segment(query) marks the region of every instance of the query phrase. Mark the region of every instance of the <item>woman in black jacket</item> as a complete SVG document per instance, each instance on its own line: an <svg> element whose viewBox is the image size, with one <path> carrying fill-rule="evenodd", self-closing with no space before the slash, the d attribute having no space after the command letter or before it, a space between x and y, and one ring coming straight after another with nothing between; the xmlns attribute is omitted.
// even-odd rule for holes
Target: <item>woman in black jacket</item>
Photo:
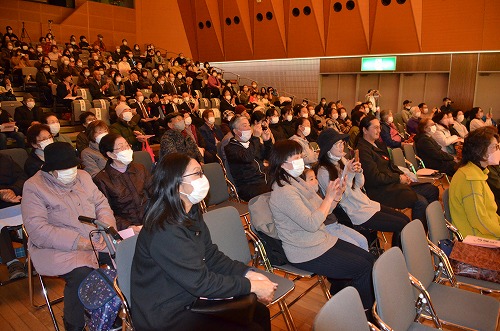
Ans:
<svg viewBox="0 0 500 331"><path fill-rule="evenodd" d="M269 310L261 303L257 304L253 322L248 325L242 325L206 315L195 313L187 309L198 297L215 298L224 298L240 296L254 292L262 303L266 304L271 301L277 286L262 275L250 270L245 264L232 260L219 251L216 245L212 243L208 229L202 218L199 203L208 193L209 183L197 161L183 154L173 153L165 156L157 165L152 182L153 195L147 205L144 220L144 227L139 234L131 271L131 296L134 325L139 330L270 330Z"/></svg>
<svg viewBox="0 0 500 331"><path fill-rule="evenodd" d="M371 114L360 121L360 132L358 137L357 146L365 177L365 187L367 194L371 199L379 202L384 205L394 208L400 209L405 208L412 208L412 219L420 219L426 229L427 225L425 214L425 210L428 204L439 199L439 192L438 188L428 183L413 183L410 178L395 166L388 154L387 147L380 139L380 135L381 129L379 120Z"/></svg>
<svg viewBox="0 0 500 331"><path fill-rule="evenodd" d="M439 144L431 136L436 130L434 122L429 117L420 121L418 127L418 134L416 135L414 140L417 154L423 161L427 168L434 169L451 176L455 173L458 166L455 159L451 154L444 152Z"/></svg>

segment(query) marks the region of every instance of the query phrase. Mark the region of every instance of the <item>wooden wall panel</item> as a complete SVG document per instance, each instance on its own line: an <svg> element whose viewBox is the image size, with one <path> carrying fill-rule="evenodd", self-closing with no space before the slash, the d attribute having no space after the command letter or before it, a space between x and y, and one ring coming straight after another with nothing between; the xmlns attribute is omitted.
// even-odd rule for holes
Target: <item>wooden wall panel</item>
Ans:
<svg viewBox="0 0 500 331"><path fill-rule="evenodd" d="M285 30L285 19L283 9L283 2L275 0L264 0L259 3L250 0L251 1L250 10L250 18L253 31L253 47L254 51L253 58L258 59L287 58ZM263 21L257 21L257 14L263 14ZM266 12L270 12L273 16L271 20L267 19L266 16ZM247 58L252 58L249 53ZM225 60L231 60L229 57Z"/></svg>
<svg viewBox="0 0 500 331"><path fill-rule="evenodd" d="M225 58L228 58L234 60L242 60L247 58L249 54L253 56L252 34L250 24L250 17L248 7L248 0L224 0L221 18L221 24L223 28L223 41ZM239 18L238 25L235 21L235 17Z"/></svg>
<svg viewBox="0 0 500 331"><path fill-rule="evenodd" d="M486 53L480 54L479 59L478 71L500 71L500 52L496 53Z"/></svg>
<svg viewBox="0 0 500 331"><path fill-rule="evenodd" d="M360 72L361 66L361 58L357 57L349 58L325 59L320 59L320 73L331 73L354 72Z"/></svg>
<svg viewBox="0 0 500 331"><path fill-rule="evenodd" d="M224 56L222 44L222 34L220 20L219 8L216 0L195 0L195 4L194 8L196 20L196 24L203 24L203 28L197 28L197 38L198 52L200 59L214 61L220 61L224 60ZM207 27L207 21L209 24Z"/></svg>
<svg viewBox="0 0 500 331"><path fill-rule="evenodd" d="M473 107L474 93L477 74L478 54L472 54L453 54L452 58L449 85L449 96L454 102L454 108L463 109L469 109Z"/></svg>
<svg viewBox="0 0 500 331"><path fill-rule="evenodd" d="M313 2L310 0L284 0L289 2L289 11L288 20L286 21L287 27L287 57L306 57L323 56L325 52L324 33L324 26L323 21L319 22L316 18L318 15L323 17L323 6ZM294 9L298 9L300 13L296 16L290 14ZM305 12L309 7L310 14L306 16ZM321 13L313 13L318 10Z"/></svg>
<svg viewBox="0 0 500 331"><path fill-rule="evenodd" d="M483 27L482 44L482 49L500 50L500 5L498 0L485 0L485 6Z"/></svg>

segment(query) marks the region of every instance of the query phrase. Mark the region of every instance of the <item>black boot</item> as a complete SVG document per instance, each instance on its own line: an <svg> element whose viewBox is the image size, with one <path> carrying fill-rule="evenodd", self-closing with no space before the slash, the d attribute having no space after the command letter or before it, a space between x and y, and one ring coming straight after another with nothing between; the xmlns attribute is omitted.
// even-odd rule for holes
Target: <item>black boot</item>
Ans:
<svg viewBox="0 0 500 331"><path fill-rule="evenodd" d="M76 326L71 324L67 322L63 319L64 323L65 330L68 331L84 331L85 326Z"/></svg>

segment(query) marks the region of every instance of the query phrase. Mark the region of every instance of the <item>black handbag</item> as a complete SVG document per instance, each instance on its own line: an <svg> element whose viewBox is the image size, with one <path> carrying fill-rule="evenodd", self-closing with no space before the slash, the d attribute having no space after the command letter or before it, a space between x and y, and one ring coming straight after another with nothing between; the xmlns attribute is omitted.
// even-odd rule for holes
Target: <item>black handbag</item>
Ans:
<svg viewBox="0 0 500 331"><path fill-rule="evenodd" d="M228 299L203 299L199 298L188 308L193 312L208 315L226 320L232 322L244 325L246 325L253 321L255 310L257 303L257 297L254 292L250 294Z"/></svg>

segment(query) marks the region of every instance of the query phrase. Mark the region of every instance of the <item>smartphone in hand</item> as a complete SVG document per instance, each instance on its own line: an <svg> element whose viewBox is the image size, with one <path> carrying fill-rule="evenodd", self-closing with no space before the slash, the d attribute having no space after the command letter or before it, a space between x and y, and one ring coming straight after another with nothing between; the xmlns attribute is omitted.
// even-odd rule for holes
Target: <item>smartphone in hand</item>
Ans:
<svg viewBox="0 0 500 331"><path fill-rule="evenodd" d="M359 151L360 150L356 149L354 151L354 160L355 162L359 162Z"/></svg>

